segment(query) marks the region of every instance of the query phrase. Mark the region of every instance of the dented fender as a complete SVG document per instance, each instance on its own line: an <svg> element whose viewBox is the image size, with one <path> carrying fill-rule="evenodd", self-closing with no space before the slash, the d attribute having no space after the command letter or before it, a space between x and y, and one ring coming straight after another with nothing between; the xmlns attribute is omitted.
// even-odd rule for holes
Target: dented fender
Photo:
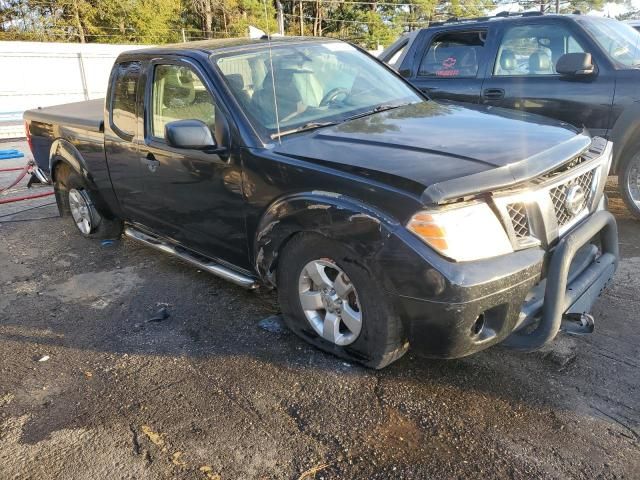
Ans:
<svg viewBox="0 0 640 480"><path fill-rule="evenodd" d="M299 193L281 198L273 202L263 214L258 224L253 247L256 270L265 282L275 285L274 273L279 253L288 240L297 233L306 232L313 232L347 244L366 260L374 257L395 229L399 226L399 222L378 209L358 200L336 193L320 191L312 191ZM369 268L367 261L364 267Z"/></svg>

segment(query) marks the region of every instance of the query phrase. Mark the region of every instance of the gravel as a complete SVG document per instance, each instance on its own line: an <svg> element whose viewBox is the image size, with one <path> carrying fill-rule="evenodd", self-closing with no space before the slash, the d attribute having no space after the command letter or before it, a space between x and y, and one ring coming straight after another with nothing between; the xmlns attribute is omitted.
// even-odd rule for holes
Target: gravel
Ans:
<svg viewBox="0 0 640 480"><path fill-rule="evenodd" d="M549 348L531 355L495 348L465 359L448 361L427 360L410 354L383 371L371 371L324 354L287 333L279 319L275 295L268 291L248 292L126 239L107 246L82 238L68 220L57 218L0 224L0 478L79 479L262 479L585 478L640 478L640 336L637 325L640 311L640 223L630 219L618 197L612 199L612 209L619 218L623 259L615 281L596 304L596 333L580 339L561 335ZM55 214L53 206L3 219L38 217Z"/></svg>

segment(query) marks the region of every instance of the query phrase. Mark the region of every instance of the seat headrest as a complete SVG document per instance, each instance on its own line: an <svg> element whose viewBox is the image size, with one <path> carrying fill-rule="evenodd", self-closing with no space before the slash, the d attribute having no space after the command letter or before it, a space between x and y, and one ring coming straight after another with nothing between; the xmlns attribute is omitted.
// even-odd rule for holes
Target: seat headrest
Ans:
<svg viewBox="0 0 640 480"><path fill-rule="evenodd" d="M467 53L469 47L453 46L440 46L435 50L436 61L440 63L444 62L452 58L457 62Z"/></svg>
<svg viewBox="0 0 640 480"><path fill-rule="evenodd" d="M510 50L503 50L500 57L500 66L502 70L510 71L516 69L516 58L514 52Z"/></svg>
<svg viewBox="0 0 640 480"><path fill-rule="evenodd" d="M551 71L551 61L549 55L543 52L534 52L529 58L529 71Z"/></svg>
<svg viewBox="0 0 640 480"><path fill-rule="evenodd" d="M179 69L171 67L164 72L164 91L165 89L164 100L165 106L172 106L172 104L188 104L192 103L195 97L195 88L193 74L189 71L185 69Z"/></svg>
<svg viewBox="0 0 640 480"><path fill-rule="evenodd" d="M244 89L244 79L242 75L243 74L227 74L226 78L231 87L233 91L239 91Z"/></svg>

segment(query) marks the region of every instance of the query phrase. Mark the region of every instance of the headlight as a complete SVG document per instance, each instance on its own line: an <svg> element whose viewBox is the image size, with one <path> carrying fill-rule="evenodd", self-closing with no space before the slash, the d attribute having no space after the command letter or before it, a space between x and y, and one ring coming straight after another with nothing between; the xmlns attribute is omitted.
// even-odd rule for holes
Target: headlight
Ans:
<svg viewBox="0 0 640 480"><path fill-rule="evenodd" d="M468 261L489 258L513 252L512 245L502 225L490 207L485 203L475 203L435 210L418 212L411 219L407 225L408 229L441 254L456 261Z"/></svg>

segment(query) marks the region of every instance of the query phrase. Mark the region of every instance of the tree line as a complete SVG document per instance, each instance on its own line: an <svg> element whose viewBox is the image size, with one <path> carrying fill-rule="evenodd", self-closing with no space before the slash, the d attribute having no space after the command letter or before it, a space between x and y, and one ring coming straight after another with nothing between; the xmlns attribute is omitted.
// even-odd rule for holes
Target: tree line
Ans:
<svg viewBox="0 0 640 480"><path fill-rule="evenodd" d="M403 32L426 26L433 21L454 17L463 18L483 15L505 2L512 6L507 0L226 0L0 0L0 40L27 40L72 42L157 44L201 39L246 36L250 25L268 32L277 32L279 25L283 25L285 34L296 35L332 36L353 41L369 48L387 45ZM558 4L564 12L577 8L597 8L602 6L604 0L564 0ZM521 7L528 9L541 7L553 12L555 0L525 0L520 2Z"/></svg>

